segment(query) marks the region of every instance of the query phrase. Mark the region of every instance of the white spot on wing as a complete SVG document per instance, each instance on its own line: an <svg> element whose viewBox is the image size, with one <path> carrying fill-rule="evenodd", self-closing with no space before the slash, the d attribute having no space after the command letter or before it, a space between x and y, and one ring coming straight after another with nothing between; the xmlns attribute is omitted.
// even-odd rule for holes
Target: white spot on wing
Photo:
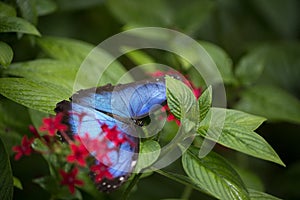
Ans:
<svg viewBox="0 0 300 200"><path fill-rule="evenodd" d="M131 163L131 167L134 167L135 166L137 161L132 161Z"/></svg>

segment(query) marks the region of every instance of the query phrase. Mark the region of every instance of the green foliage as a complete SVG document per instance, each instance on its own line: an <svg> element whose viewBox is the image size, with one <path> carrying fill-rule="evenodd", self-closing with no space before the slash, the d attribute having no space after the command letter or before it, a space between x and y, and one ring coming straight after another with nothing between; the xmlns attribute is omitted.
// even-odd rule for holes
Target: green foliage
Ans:
<svg viewBox="0 0 300 200"><path fill-rule="evenodd" d="M61 199L120 199L120 197L132 199L269 199L279 199L264 192L264 189L287 199L298 199L296 190L299 186L297 169L278 168L274 163L284 166L299 163L295 145L290 145L292 140L298 141L297 131L300 123L299 80L300 71L299 19L299 2L295 0L269 2L256 0L250 1L231 0L227 1L193 0L184 2L169 0L164 1L76 0L8 0L0 2L0 150L0 199L11 199L14 192L14 198L33 199L37 195L27 191L29 187L27 180L34 180L35 186L39 185L44 198ZM132 77L126 73L132 69L134 65L148 64L145 72L157 72L157 62L175 69L187 76L194 87L201 87L201 95L197 100L190 89L180 81L170 77L166 78L168 105L172 114L180 120L181 126L177 127L175 123L169 121L157 136L142 140L140 144L140 152L146 154L138 159L137 172L157 170L144 176L138 174L129 179L126 191L122 194L124 187L115 193L106 195L99 193L89 177L87 171L81 170L78 177L86 183L76 190L75 195L71 196L66 186L61 188L59 175L56 169L63 161L55 155L47 154L37 155L28 165L25 158L17 162L13 160L12 146L19 145L23 134L29 134L28 126L31 122L38 129L43 118L53 113L56 103L68 98L79 89L88 88L110 83L117 84L122 76L122 82L132 82ZM131 52L115 60L103 49L95 46L100 42L122 30L146 26L169 28L191 36L202 46L216 66L222 78L217 84L207 85L197 70L186 60L169 52L139 49ZM173 150L183 154L182 159L161 170L152 168L156 162ZM218 87L224 83L226 91L228 108L218 108ZM211 144L217 143L216 148L205 157L199 157L200 147L205 141ZM35 139L32 147L39 152L49 152L49 147L41 139ZM163 35L143 32L140 37L160 42L165 39ZM26 172L32 170L32 162L39 168L47 168L48 173L31 175ZM201 53L192 51L184 53L194 59L203 61ZM183 47L176 43L176 38L169 38L170 46ZM119 51L124 52L132 47L124 45ZM184 146L182 141L192 141L191 146ZM36 158L45 161L46 163L36 162ZM165 184L165 178L170 181ZM273 164L261 160L274 162Z"/></svg>
<svg viewBox="0 0 300 200"><path fill-rule="evenodd" d="M4 67L9 65L11 62L13 58L13 52L11 48L8 44L5 43L0 41L0 65L3 65Z"/></svg>
<svg viewBox="0 0 300 200"><path fill-rule="evenodd" d="M53 108L55 107L56 103L64 99L68 98L71 94L59 87L55 85L50 85L44 82L35 81L31 81L27 79L23 78L2 78L0 81L0 90L2 95L6 97L30 108L49 113L54 113Z"/></svg>
<svg viewBox="0 0 300 200"><path fill-rule="evenodd" d="M212 90L211 86L209 87L203 92L198 100L199 109L200 115L200 121L202 121L206 116L210 109L212 102Z"/></svg>
<svg viewBox="0 0 300 200"><path fill-rule="evenodd" d="M202 159L198 158L198 149L192 148L182 155L182 160L183 166L185 171L192 180L199 186L212 195L220 199L250 199L247 190L238 174L235 171L226 161L218 155L213 153L212 152Z"/></svg>
<svg viewBox="0 0 300 200"><path fill-rule="evenodd" d="M272 86L268 85L261 85L257 86L254 86L243 92L242 97L235 107L237 109L243 110L247 112L250 112L264 116L271 120L284 120L296 123L300 123L300 101L296 98L284 90L277 87Z"/></svg>
<svg viewBox="0 0 300 200"><path fill-rule="evenodd" d="M145 168L150 166L156 161L160 154L160 147L159 143L153 140L148 140L146 141L141 143L140 146L139 156L138 163L135 169L138 173L139 172Z"/></svg>
<svg viewBox="0 0 300 200"><path fill-rule="evenodd" d="M5 32L16 32L30 34L38 36L40 36L40 34L36 28L30 23L22 18L17 17L5 16L0 16L0 32L4 33Z"/></svg>
<svg viewBox="0 0 300 200"><path fill-rule="evenodd" d="M238 111L232 110L225 110L218 108L212 108L207 116L200 124L200 128L198 129L198 133L203 136L207 138L225 146L242 152L256 157L275 162L279 164L284 165L277 154L269 144L260 136L253 131L266 119L259 117L255 116ZM224 122L222 116L223 114L227 114ZM214 114L214 118L210 117ZM220 136L219 134L220 130L221 132Z"/></svg>
<svg viewBox="0 0 300 200"><path fill-rule="evenodd" d="M12 171L10 166L9 157L2 141L0 137L0 149L1 153L0 166L0 172L1 170L0 179L1 179L0 186L0 198L4 200L8 200L12 199L13 193L13 180Z"/></svg>

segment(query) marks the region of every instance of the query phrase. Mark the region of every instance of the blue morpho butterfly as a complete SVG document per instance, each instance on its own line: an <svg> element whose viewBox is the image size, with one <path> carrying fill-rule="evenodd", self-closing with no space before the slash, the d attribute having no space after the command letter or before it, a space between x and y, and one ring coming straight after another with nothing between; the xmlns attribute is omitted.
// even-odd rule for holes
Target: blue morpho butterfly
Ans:
<svg viewBox="0 0 300 200"><path fill-rule="evenodd" d="M130 175L136 165L137 159L137 154L139 150L139 141L136 129L136 125L143 126L143 119L148 116L154 105L162 105L166 103L166 86L164 77L157 78L134 82L126 84L121 84L114 86L110 84L95 88L81 90L74 94L69 101L63 101L58 103L55 109L55 113L64 113L64 121L69 127L67 134L71 137L76 134L83 138L86 133L91 138L100 138L103 144L104 131L101 125L106 124L108 128L112 128L116 126L119 131L118 139L125 138L122 143L118 144L118 149L112 148L114 141L105 140L107 143L106 148L111 148L111 151L102 153L102 157L95 159L96 163L102 162L102 172L103 176L97 182L95 173L91 172L91 176L100 191L108 192L112 191L122 185ZM92 156L97 157L93 151L89 149ZM99 141L99 149L103 148Z"/></svg>

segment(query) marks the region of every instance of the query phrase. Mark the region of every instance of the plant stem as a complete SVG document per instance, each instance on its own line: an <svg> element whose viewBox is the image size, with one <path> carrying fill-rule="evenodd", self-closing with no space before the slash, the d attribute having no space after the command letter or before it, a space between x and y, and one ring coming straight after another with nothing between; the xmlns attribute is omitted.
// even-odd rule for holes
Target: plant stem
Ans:
<svg viewBox="0 0 300 200"><path fill-rule="evenodd" d="M140 174L136 174L133 179L130 183L126 189L123 194L123 198L121 199L126 200L127 200L132 189L136 184L137 183L139 179L142 174L143 173L138 173Z"/></svg>

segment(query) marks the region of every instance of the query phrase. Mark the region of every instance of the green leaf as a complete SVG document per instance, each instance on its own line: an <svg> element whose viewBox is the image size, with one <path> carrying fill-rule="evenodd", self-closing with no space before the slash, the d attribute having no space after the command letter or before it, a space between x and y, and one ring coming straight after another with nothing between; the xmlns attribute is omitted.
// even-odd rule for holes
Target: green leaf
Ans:
<svg viewBox="0 0 300 200"><path fill-rule="evenodd" d="M38 59L36 60L18 63L14 63L6 70L3 73L7 75L15 76L19 77L23 77L29 80L48 82L50 84L55 84L63 88L69 92L67 93L72 93L75 79L78 68L77 66L71 63L63 61L58 60L46 59Z"/></svg>
<svg viewBox="0 0 300 200"><path fill-rule="evenodd" d="M18 178L14 177L13 178L13 183L14 187L15 187L21 190L23 189L22 183L21 182Z"/></svg>
<svg viewBox="0 0 300 200"><path fill-rule="evenodd" d="M47 15L54 12L57 8L56 3L52 0L44 0L42 1L36 1L36 7L37 13L40 17L41 16Z"/></svg>
<svg viewBox="0 0 300 200"><path fill-rule="evenodd" d="M295 123L300 123L300 101L295 97L291 95L285 91L279 88L271 86L265 86L259 85L261 86L255 86L250 88L242 93L241 99L234 108L255 114L263 116L271 120L289 121Z"/></svg>
<svg viewBox="0 0 300 200"><path fill-rule="evenodd" d="M190 89L184 84L180 81L168 76L166 77L166 81L167 95L168 105L171 111L176 117L180 119L186 115L186 113L190 112L194 113L191 115L194 115L195 123L197 120L197 118L195 118L195 114L196 116L198 114L197 110L198 108L196 100L194 95Z"/></svg>
<svg viewBox="0 0 300 200"><path fill-rule="evenodd" d="M297 95L299 90L300 90L299 79L300 70L299 66L300 56L300 43L295 41L291 42L280 42L269 44L263 44L258 46L250 51L242 58L237 67L236 73L241 82L245 85L266 85L277 86L292 93L293 94Z"/></svg>
<svg viewBox="0 0 300 200"><path fill-rule="evenodd" d="M147 141L141 143L139 154L138 162L136 168L135 166L135 171L139 172L154 163L158 158L160 154L160 150L161 150L159 143L155 141L151 140L147 140Z"/></svg>
<svg viewBox="0 0 300 200"><path fill-rule="evenodd" d="M212 101L212 88L210 85L201 95L198 100L200 116L200 121L202 121L205 117L209 111L210 107L211 109Z"/></svg>
<svg viewBox="0 0 300 200"><path fill-rule="evenodd" d="M38 43L45 52L51 57L55 59L69 62L75 64L79 69L77 76L76 83L76 89L88 88L97 86L95 84L102 85L109 83L116 84L120 79L126 72L125 68L121 64L111 57L108 53L103 50L88 43L80 41L67 38L49 37L43 37L38 40ZM111 64L110 61L115 61Z"/></svg>
<svg viewBox="0 0 300 200"><path fill-rule="evenodd" d="M259 135L252 130L256 129L265 119L260 117L255 116L238 111L230 110L226 110L226 117L225 122L222 123L222 117L218 118L219 115L223 117L224 109L218 108L212 108L205 119L200 123L200 127L197 132L202 136L207 138L229 148L242 152L255 157L274 162L284 166L284 164L276 153L270 145ZM214 121L211 121L212 111L214 116Z"/></svg>
<svg viewBox="0 0 300 200"><path fill-rule="evenodd" d="M228 54L222 49L218 46L212 43L211 43L204 41L199 41L199 42L211 57L212 59L215 63L218 69L219 70L224 82L229 84L234 83L236 82L235 78L233 75L233 66L232 61Z"/></svg>
<svg viewBox="0 0 300 200"><path fill-rule="evenodd" d="M2 2L0 2L0 17L3 16L14 16L14 17L16 16L16 12L15 8L9 5Z"/></svg>
<svg viewBox="0 0 300 200"><path fill-rule="evenodd" d="M2 65L6 67L7 66L10 64L13 58L13 52L11 48L8 44L5 43L0 41L0 65Z"/></svg>
<svg viewBox="0 0 300 200"><path fill-rule="evenodd" d="M185 185L204 193L211 195L209 192L208 194L206 190L205 192L204 190L200 185L195 183L191 178L184 175L174 173L160 170L156 170L155 172L168 178L177 182Z"/></svg>
<svg viewBox="0 0 300 200"><path fill-rule="evenodd" d="M30 34L38 36L40 36L40 34L38 31L32 24L25 20L21 18L8 16L0 16L0 32L16 32Z"/></svg>
<svg viewBox="0 0 300 200"><path fill-rule="evenodd" d="M69 62L79 64L79 66L82 62L94 47L94 46L88 43L81 41L67 38L51 37L43 37L38 39L38 43L39 45L44 51L46 53L51 57L55 59Z"/></svg>
<svg viewBox="0 0 300 200"><path fill-rule="evenodd" d="M38 20L36 7L35 0L16 0L17 5L23 18L30 22L31 23L35 25L36 25Z"/></svg>
<svg viewBox="0 0 300 200"><path fill-rule="evenodd" d="M7 200L8 200L12 199L13 195L13 179L12 172L10 164L9 157L2 141L0 137L0 150L1 154L0 161L0 184L0 199Z"/></svg>
<svg viewBox="0 0 300 200"><path fill-rule="evenodd" d="M67 98L72 95L68 91L62 90L62 88L55 85L52 85L48 83L35 81L31 81L24 78L0 78L0 94L8 98L29 108L52 114L57 102L61 101Z"/></svg>
<svg viewBox="0 0 300 200"><path fill-rule="evenodd" d="M254 130L258 128L266 119L266 118L258 116L241 111L232 109L228 109L212 107L210 112L208 116L203 123L207 125L208 124L211 117L211 112L215 115L217 120L222 120L222 115L225 111L226 118L225 119L224 126L228 127L231 126L238 125L248 130Z"/></svg>
<svg viewBox="0 0 300 200"><path fill-rule="evenodd" d="M222 199L250 199L247 190L244 185L241 179L235 170L230 166L226 160L217 154L212 152L205 157L200 159L198 156L198 152L196 148L192 148L183 154L182 159L183 168L189 177L197 184L206 191L217 198Z"/></svg>
<svg viewBox="0 0 300 200"><path fill-rule="evenodd" d="M248 189L250 197L251 200L280 200L280 198L275 197L266 193L258 191L252 189Z"/></svg>
<svg viewBox="0 0 300 200"><path fill-rule="evenodd" d="M41 126L43 122L43 118L48 118L49 116L50 115L44 112L39 111L31 109L28 109L29 114L31 121L33 125L41 135L42 133L42 131L39 131L39 127Z"/></svg>
<svg viewBox="0 0 300 200"><path fill-rule="evenodd" d="M264 49L266 48L259 48L261 49L254 50L243 57L242 58L237 65L235 73L240 82L244 85L249 85L257 81L263 72L265 65L264 55L266 50Z"/></svg>

